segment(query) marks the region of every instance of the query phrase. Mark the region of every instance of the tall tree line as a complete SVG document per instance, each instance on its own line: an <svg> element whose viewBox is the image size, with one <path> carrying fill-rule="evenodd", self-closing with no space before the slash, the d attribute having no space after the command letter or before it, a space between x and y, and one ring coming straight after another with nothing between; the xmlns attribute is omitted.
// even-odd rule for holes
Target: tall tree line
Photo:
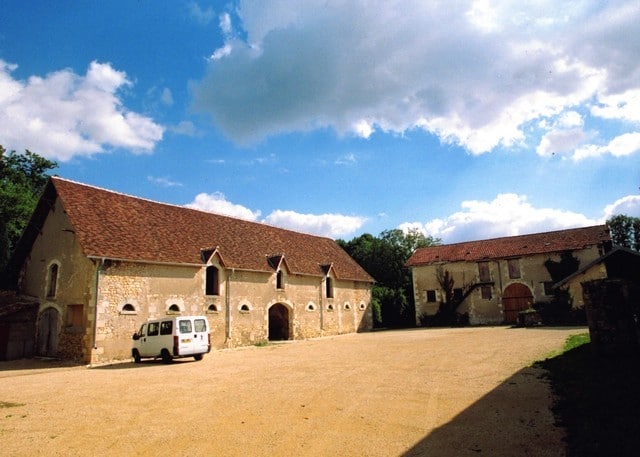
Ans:
<svg viewBox="0 0 640 457"><path fill-rule="evenodd" d="M8 260L32 214L49 177L46 172L57 167L57 163L44 158L28 150L21 154L14 151L7 152L4 147L0 144L0 272L4 271Z"/></svg>
<svg viewBox="0 0 640 457"><path fill-rule="evenodd" d="M384 230L378 237L368 234L364 234L349 241L337 240L338 244L366 270L376 281L372 289L372 304L374 312L374 326L379 327L406 327L415 325L415 306L413 293L411 272L404 266L415 249L439 244L440 240L425 235L418 231L405 232L399 229Z"/></svg>

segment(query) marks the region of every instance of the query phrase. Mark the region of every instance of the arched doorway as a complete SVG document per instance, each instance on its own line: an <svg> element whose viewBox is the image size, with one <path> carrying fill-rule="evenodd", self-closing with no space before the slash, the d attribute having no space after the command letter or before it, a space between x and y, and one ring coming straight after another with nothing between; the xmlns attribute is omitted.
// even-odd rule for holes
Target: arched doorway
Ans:
<svg viewBox="0 0 640 457"><path fill-rule="evenodd" d="M49 307L42 312L39 319L37 331L37 352L39 356L54 357L57 355L58 345L59 312L54 307Z"/></svg>
<svg viewBox="0 0 640 457"><path fill-rule="evenodd" d="M271 341L280 341L289 339L289 310L285 305L278 303L269 308L269 330L268 339Z"/></svg>
<svg viewBox="0 0 640 457"><path fill-rule="evenodd" d="M533 301L533 296L529 288L525 285L521 283L513 283L506 288L503 294L502 301L505 323L510 324L516 324L519 312L530 307Z"/></svg>

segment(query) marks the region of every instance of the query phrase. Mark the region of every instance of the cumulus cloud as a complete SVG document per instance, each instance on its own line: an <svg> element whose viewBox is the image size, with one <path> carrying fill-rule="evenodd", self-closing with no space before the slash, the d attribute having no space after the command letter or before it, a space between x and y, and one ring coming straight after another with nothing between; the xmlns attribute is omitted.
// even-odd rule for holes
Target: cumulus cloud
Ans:
<svg viewBox="0 0 640 457"><path fill-rule="evenodd" d="M18 67L0 60L0 136L5 147L18 150L29 149L45 157L65 161L77 155L90 155L104 151L106 147L121 147L130 149L134 152L150 152L162 138L164 129L150 118L127 109L117 95L121 88L132 85L124 72L117 71L109 64L92 62L84 76L78 75L67 69L48 74L44 77L32 76L27 81L15 80L11 73Z"/></svg>
<svg viewBox="0 0 640 457"><path fill-rule="evenodd" d="M498 147L534 145L544 135L537 152L548 156L554 149L569 155L570 148L585 144L590 137L577 125L562 124L561 118L575 118L576 108L591 109L591 116L621 121L637 120L640 79L640 42L627 38L637 35L640 10L634 2L602 2L587 0L563 4L552 0L532 2L491 2L483 0L442 4L417 0L401 2L344 0L273 1L241 0L233 24L231 15L221 16L220 27L227 39L223 46L213 51L206 76L193 84L194 108L210 114L215 125L238 144L251 144L270 135L332 127L336 132L368 138L375 131L402 133L419 127L438 136L442 142L457 144L478 155ZM242 27L242 34L232 30Z"/></svg>
<svg viewBox="0 0 640 457"><path fill-rule="evenodd" d="M323 214L319 215L309 214L302 214L294 211L276 210L267 216L265 220L269 224L302 232L309 233L334 238L344 237L355 232L365 223L366 219L358 216L349 216L337 214Z"/></svg>
<svg viewBox="0 0 640 457"><path fill-rule="evenodd" d="M640 195L628 195L617 200L613 203L605 207L605 218L608 219L615 215L626 215L632 217L640 217Z"/></svg>
<svg viewBox="0 0 640 457"><path fill-rule="evenodd" d="M443 219L434 219L425 223L416 222L401 224L399 228L404 230L417 229L428 235L441 239L446 243L484 239L525 234L579 227L599 224L605 221L591 219L579 213L551 208L536 208L528 202L526 196L511 193L499 194L493 201L484 201L472 200L462 202L461 206L462 210L454 213Z"/></svg>
<svg viewBox="0 0 640 457"><path fill-rule="evenodd" d="M230 202L226 199L225 195L219 192L209 194L205 193L201 193L196 196L193 202L185 205L186 207L200 210L239 218L247 220L256 221L259 217L261 213L260 211L254 211L241 205Z"/></svg>
<svg viewBox="0 0 640 457"><path fill-rule="evenodd" d="M261 210L253 211L241 205L229 202L223 194L219 192L210 194L202 193L197 195L192 203L185 205L187 207L204 211L216 213L258 222L264 222L274 226L307 233L334 238L340 238L354 233L364 225L366 218L355 216L349 216L337 214L306 214L285 210L275 210L260 221Z"/></svg>

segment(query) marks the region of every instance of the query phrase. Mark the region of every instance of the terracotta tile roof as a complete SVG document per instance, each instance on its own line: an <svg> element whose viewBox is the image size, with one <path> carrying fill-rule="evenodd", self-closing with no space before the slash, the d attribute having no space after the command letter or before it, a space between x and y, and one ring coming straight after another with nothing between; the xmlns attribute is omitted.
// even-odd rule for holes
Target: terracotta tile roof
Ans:
<svg viewBox="0 0 640 457"><path fill-rule="evenodd" d="M202 264L201 250L208 250L209 255L217 249L227 268L270 272L274 271L268 259L275 253L280 253L294 274L323 275L321 265L333 263L338 279L373 282L372 278L332 239L283 229L263 224L138 198L90 186L59 178L53 177L50 182L61 201L86 257L116 259L156 263L185 264Z"/></svg>
<svg viewBox="0 0 640 457"><path fill-rule="evenodd" d="M407 262L406 266L410 267L442 262L476 261L558 252L569 250L575 250L610 242L610 235L606 225L596 226L524 235L458 243L417 249Z"/></svg>

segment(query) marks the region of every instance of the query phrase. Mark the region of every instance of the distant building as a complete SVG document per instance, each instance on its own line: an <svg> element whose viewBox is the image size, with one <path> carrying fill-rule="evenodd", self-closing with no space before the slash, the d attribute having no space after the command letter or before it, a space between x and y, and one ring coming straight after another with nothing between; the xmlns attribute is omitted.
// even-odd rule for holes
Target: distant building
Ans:
<svg viewBox="0 0 640 457"><path fill-rule="evenodd" d="M130 358L131 336L146 319L173 314L202 314L208 317L212 330L212 345L216 348L255 344L272 340L291 340L368 330L372 328L371 295L372 278L331 239L282 229L267 225L138 198L58 178L51 178L10 262L11 279L20 294L34 298L38 304L35 353L93 363Z"/></svg>
<svg viewBox="0 0 640 457"><path fill-rule="evenodd" d="M547 260L559 261L562 253L569 252L580 261L580 266L588 264L603 255L611 244L609 232L606 225L451 244L417 249L405 265L412 270L413 286L416 308L416 322L419 326L423 316L432 316L437 312L444 293L437 279L437 270L442 269L448 271L454 280L454 295L460 302L458 313L468 313L470 324L515 324L519 311L529 308L533 303L549 301L553 294L553 281L545 266ZM583 305L581 294L574 297L574 306Z"/></svg>

